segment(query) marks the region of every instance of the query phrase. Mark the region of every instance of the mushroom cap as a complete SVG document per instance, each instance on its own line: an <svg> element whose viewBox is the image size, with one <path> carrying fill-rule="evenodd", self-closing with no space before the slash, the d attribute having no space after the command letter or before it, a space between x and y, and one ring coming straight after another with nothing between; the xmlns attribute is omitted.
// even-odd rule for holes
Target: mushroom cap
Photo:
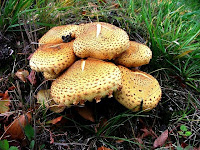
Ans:
<svg viewBox="0 0 200 150"><path fill-rule="evenodd" d="M152 52L149 47L145 45L134 41L130 41L130 47L124 52L116 59L115 58L115 63L128 67L138 67L149 63L151 58L152 58Z"/></svg>
<svg viewBox="0 0 200 150"><path fill-rule="evenodd" d="M76 105L79 103L83 105L86 100L91 101L95 98L97 102L99 102L101 98L106 96L107 95L112 96L113 91L115 91L121 87L121 73L119 69L115 64L92 58L88 58L87 60L79 60L74 63L70 68L54 81L53 82L51 88L51 94L53 99L56 103L60 103L69 106L73 104Z"/></svg>
<svg viewBox="0 0 200 150"><path fill-rule="evenodd" d="M52 28L45 34L39 39L39 45L45 44L49 43L47 44L54 44L63 43L62 35L63 36L65 36L70 35L71 32L71 38L72 37L76 36L75 35L76 30L78 29L78 25L63 25L61 26L57 26Z"/></svg>
<svg viewBox="0 0 200 150"><path fill-rule="evenodd" d="M43 72L43 74L44 78L48 80L49 79L56 79L60 74L51 73L47 72Z"/></svg>
<svg viewBox="0 0 200 150"><path fill-rule="evenodd" d="M140 71L132 71L125 67L121 66L119 66L119 68L122 74L122 87L121 91L118 91L114 93L114 96L116 100L127 108L135 112L136 111L142 110L145 111L149 111L156 107L161 98L161 94L162 92L159 84L157 80L152 76L144 72Z"/></svg>
<svg viewBox="0 0 200 150"><path fill-rule="evenodd" d="M79 29L75 36L76 38L73 45L74 47L74 51L75 55L81 58L90 57L96 58L99 59L113 59L118 56L123 52L129 47L129 38L126 32L123 30L113 25L107 23L99 22L95 22L93 23L83 24L79 25Z"/></svg>
<svg viewBox="0 0 200 150"><path fill-rule="evenodd" d="M70 43L51 44L46 44L39 47L33 54L31 58L29 63L32 70L34 70L37 72L45 72L47 79L49 75L53 76L57 75L65 69L72 65L76 58L73 51L73 42L68 42Z"/></svg>

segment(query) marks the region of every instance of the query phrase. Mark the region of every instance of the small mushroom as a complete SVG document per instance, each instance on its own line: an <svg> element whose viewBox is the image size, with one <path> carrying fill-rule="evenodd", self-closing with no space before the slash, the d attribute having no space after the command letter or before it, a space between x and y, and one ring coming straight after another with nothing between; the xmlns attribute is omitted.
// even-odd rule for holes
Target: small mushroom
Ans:
<svg viewBox="0 0 200 150"><path fill-rule="evenodd" d="M64 25L60 26L57 26L52 28L45 34L39 39L39 45L45 44L49 43L47 44L56 44L63 43L63 40L67 42L70 42L75 36L75 32L78 28L78 25Z"/></svg>
<svg viewBox="0 0 200 150"><path fill-rule="evenodd" d="M31 58L29 63L32 70L34 70L38 72L44 72L44 75L46 79L50 79L55 78L65 69L72 65L74 62L76 58L73 51L73 42L68 42L70 43L51 44L46 44L39 47L34 53Z"/></svg>
<svg viewBox="0 0 200 150"><path fill-rule="evenodd" d="M152 76L144 72L140 71L132 71L125 67L121 66L119 66L119 68L122 74L122 87L121 91L118 91L114 93L114 96L116 100L127 108L135 112L136 111L142 110L145 111L149 111L156 107L161 98L161 89L159 84L157 80Z"/></svg>
<svg viewBox="0 0 200 150"><path fill-rule="evenodd" d="M101 98L107 96L112 97L112 93L117 90L120 89L121 85L121 73L119 69L115 64L92 58L89 58L85 60L79 60L74 63L70 68L54 81L53 82L51 88L51 93L53 100L57 103L63 104L67 106L71 106L73 104L75 105L80 104L84 104L85 101L92 101L94 98L98 103L101 99Z"/></svg>
<svg viewBox="0 0 200 150"><path fill-rule="evenodd" d="M126 32L120 28L110 24L101 22L93 22L95 23L91 23L79 25L79 32L77 32L75 41L74 42L74 49L75 55L81 58L92 57L92 58L103 59L103 60L108 59L113 59L120 55L123 52L129 47L129 38Z"/></svg>
<svg viewBox="0 0 200 150"><path fill-rule="evenodd" d="M152 57L152 52L149 47L145 45L134 41L130 41L130 47L124 52L116 59L115 58L115 63L122 65L126 67L138 67L149 63L149 62Z"/></svg>

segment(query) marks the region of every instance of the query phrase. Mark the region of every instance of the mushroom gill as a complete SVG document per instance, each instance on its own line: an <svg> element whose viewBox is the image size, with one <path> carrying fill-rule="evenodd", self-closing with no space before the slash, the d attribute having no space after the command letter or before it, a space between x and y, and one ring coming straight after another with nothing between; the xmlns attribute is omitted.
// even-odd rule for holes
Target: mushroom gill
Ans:
<svg viewBox="0 0 200 150"><path fill-rule="evenodd" d="M95 22L93 23L83 24L79 25L79 30L76 34L76 38L73 45L75 54L79 57L82 58L90 57L100 59L113 59L120 55L123 52L129 47L129 38L126 32L120 28L110 24L101 22Z"/></svg>
<svg viewBox="0 0 200 150"><path fill-rule="evenodd" d="M132 71L123 66L119 66L119 68L122 74L122 87L121 91L118 91L114 93L114 96L116 100L127 108L135 112L136 111L142 110L145 111L149 111L156 107L161 98L161 94L162 92L159 84L157 80L152 76L144 72L140 71Z"/></svg>
<svg viewBox="0 0 200 150"><path fill-rule="evenodd" d="M73 64L76 58L73 51L73 42L68 42L70 43L51 44L46 44L39 47L33 54L31 58L29 63L32 70L34 70L37 72L44 72L44 75L46 79L50 79L54 78L58 76L60 72L67 68Z"/></svg>
<svg viewBox="0 0 200 150"><path fill-rule="evenodd" d="M149 63L151 58L152 58L152 52L149 47L145 45L134 41L130 41L130 47L117 58L115 59L115 63L118 63L116 64L122 65L126 67L138 67Z"/></svg>
<svg viewBox="0 0 200 150"><path fill-rule="evenodd" d="M107 94L110 98L111 97L113 92L121 88L121 73L119 69L115 64L92 58L89 58L85 60L79 60L74 63L70 68L54 81L53 82L51 88L51 94L53 99L56 103L60 103L69 106L73 104L76 105L80 103L80 104L84 104L85 101L92 101L94 98L98 103L101 99L101 98L106 96Z"/></svg>

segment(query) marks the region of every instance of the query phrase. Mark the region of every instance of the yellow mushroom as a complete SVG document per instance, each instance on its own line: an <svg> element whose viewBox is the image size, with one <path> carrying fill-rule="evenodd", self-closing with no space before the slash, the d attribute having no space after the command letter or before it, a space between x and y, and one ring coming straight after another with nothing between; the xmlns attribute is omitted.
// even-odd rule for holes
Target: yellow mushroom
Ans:
<svg viewBox="0 0 200 150"><path fill-rule="evenodd" d="M48 80L49 79L55 79L61 74L55 74L54 72L48 73L50 72L43 72L43 74L44 78Z"/></svg>
<svg viewBox="0 0 200 150"><path fill-rule="evenodd" d="M70 39L75 37L75 33L78 28L78 25L64 25L60 26L57 26L52 28L45 34L39 39L39 45L45 44L49 43L47 44L56 44L63 43L63 37L64 39L67 35L69 39Z"/></svg>
<svg viewBox="0 0 200 150"><path fill-rule="evenodd" d="M113 59L120 55L123 52L129 47L129 38L126 32L123 30L113 25L107 23L99 22L93 22L95 23L91 23L80 25L79 29L79 33L76 34L76 38L73 45L74 47L74 51L76 55L77 56L81 58L91 57L99 59Z"/></svg>
<svg viewBox="0 0 200 150"><path fill-rule="evenodd" d="M64 70L73 64L76 58L73 51L73 42L68 42L70 43L51 44L46 44L39 47L34 53L31 58L29 63L32 70L34 70L38 72L44 72L44 75L46 79L50 79L55 78Z"/></svg>
<svg viewBox="0 0 200 150"><path fill-rule="evenodd" d="M122 87L121 91L118 91L114 93L114 96L118 102L125 106L127 108L135 112L136 111L142 110L145 111L149 111L156 107L161 98L161 89L159 84L157 80L152 76L144 72L140 71L132 71L125 67L121 66L119 66L119 68L122 74Z"/></svg>
<svg viewBox="0 0 200 150"><path fill-rule="evenodd" d="M51 88L51 93L53 100L57 103L63 104L67 106L69 106L73 104L76 105L80 103L80 104L84 104L85 101L92 101L94 98L98 103L101 99L101 98L106 96L107 94L110 98L111 97L113 92L121 88L121 73L119 69L115 64L92 58L88 58L87 60L79 60L74 63L70 68L53 82Z"/></svg>
<svg viewBox="0 0 200 150"><path fill-rule="evenodd" d="M149 47L145 45L134 41L130 41L130 47L124 52L116 59L115 58L115 63L120 64L118 65L122 65L126 67L138 67L149 63L151 58L152 58L152 52Z"/></svg>

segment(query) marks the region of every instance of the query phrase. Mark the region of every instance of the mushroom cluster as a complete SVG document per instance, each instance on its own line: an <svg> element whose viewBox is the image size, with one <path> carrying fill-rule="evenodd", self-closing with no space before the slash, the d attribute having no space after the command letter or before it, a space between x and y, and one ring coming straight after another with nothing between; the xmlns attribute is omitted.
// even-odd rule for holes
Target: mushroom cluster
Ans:
<svg viewBox="0 0 200 150"><path fill-rule="evenodd" d="M95 22L91 23L76 25L68 25L58 26L51 29L39 40L39 47L33 54L30 60L30 68L38 72L43 72L44 77L47 79L56 79L52 82L51 89L51 96L55 102L69 107L73 105L83 104L87 101L91 101L95 99L97 103L104 97L110 97L114 96L116 100L127 108L133 111L140 111L138 110L148 111L156 107L161 98L161 89L157 80L152 76L144 72L137 70L131 70L127 68L138 67L148 63L152 57L152 51L145 45L133 41L129 41L129 37L125 31L113 25L102 22Z"/></svg>

